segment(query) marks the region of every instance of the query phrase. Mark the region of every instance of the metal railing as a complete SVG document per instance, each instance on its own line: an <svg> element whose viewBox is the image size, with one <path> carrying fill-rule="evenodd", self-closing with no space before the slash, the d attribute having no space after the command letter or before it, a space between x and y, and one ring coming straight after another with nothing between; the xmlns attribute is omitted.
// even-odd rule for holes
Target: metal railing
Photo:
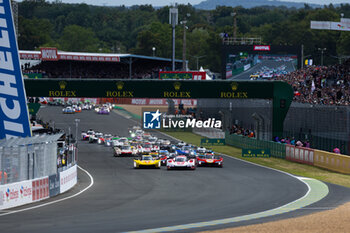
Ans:
<svg viewBox="0 0 350 233"><path fill-rule="evenodd" d="M57 173L57 141L63 134L57 134L55 135L45 135L28 138L1 140L0 143L0 185L3 184L18 182L47 176Z"/></svg>

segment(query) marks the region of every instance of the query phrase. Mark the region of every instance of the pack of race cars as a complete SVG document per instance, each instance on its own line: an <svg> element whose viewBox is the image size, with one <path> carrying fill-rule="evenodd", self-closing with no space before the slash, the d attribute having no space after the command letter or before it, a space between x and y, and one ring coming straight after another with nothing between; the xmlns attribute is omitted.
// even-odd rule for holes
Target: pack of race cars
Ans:
<svg viewBox="0 0 350 233"><path fill-rule="evenodd" d="M212 150L202 147L198 147L182 142L174 143L167 139L161 139L154 136L149 133L144 131L140 127L136 126L129 131L130 135L129 137L121 137L110 134L105 134L91 130L81 132L81 139L90 143L94 143L113 148L113 155L116 157L134 157L133 162L133 168L160 168L165 165L168 170L177 169L189 169L194 170L198 167L203 166L210 166L223 167L223 157L214 153Z"/></svg>

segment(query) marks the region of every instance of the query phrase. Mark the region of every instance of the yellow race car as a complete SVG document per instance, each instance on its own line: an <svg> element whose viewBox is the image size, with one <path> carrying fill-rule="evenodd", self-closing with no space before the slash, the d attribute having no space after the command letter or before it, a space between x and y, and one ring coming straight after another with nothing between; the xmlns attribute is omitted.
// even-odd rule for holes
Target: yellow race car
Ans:
<svg viewBox="0 0 350 233"><path fill-rule="evenodd" d="M134 168L149 168L147 167L160 168L161 166L161 161L160 159L156 159L151 156L153 155L144 155L140 158L136 159L134 159Z"/></svg>

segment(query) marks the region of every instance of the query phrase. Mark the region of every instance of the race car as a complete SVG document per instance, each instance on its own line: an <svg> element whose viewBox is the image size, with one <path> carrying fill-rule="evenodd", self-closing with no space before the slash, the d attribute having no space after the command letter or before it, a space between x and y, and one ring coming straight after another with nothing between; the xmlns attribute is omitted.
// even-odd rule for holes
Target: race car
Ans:
<svg viewBox="0 0 350 233"><path fill-rule="evenodd" d="M110 147L113 145L113 136L109 137L105 137L104 141L104 145Z"/></svg>
<svg viewBox="0 0 350 233"><path fill-rule="evenodd" d="M94 132L96 133L89 136L89 143L94 143L98 142L98 139L103 136L103 133L98 132Z"/></svg>
<svg viewBox="0 0 350 233"><path fill-rule="evenodd" d="M71 107L69 106L62 109L62 110L64 114L74 114L75 112L75 110Z"/></svg>
<svg viewBox="0 0 350 233"><path fill-rule="evenodd" d="M185 155L193 157L197 156L196 155L196 153L192 146L186 145L187 146L183 146L182 148L176 150L176 153L179 155Z"/></svg>
<svg viewBox="0 0 350 233"><path fill-rule="evenodd" d="M88 103L84 104L82 107L82 110L91 110L92 109L92 105L90 104L86 104Z"/></svg>
<svg viewBox="0 0 350 233"><path fill-rule="evenodd" d="M167 165L166 165L168 170L175 169L188 169L195 170L196 168L196 163L195 159L189 159L185 156L182 155L178 156L177 156L173 159L171 159L167 160Z"/></svg>
<svg viewBox="0 0 350 233"><path fill-rule="evenodd" d="M95 133L91 128L90 130L86 131L88 132L82 131L81 136L82 140L89 140L90 135L94 135Z"/></svg>
<svg viewBox="0 0 350 233"><path fill-rule="evenodd" d="M148 142L152 144L155 144L158 138L153 136L152 136L148 138Z"/></svg>
<svg viewBox="0 0 350 233"><path fill-rule="evenodd" d="M101 107L103 108L101 108L98 110L98 114L107 115L111 112L110 111L108 108Z"/></svg>
<svg viewBox="0 0 350 233"><path fill-rule="evenodd" d="M81 107L77 105L73 105L72 108L76 113L82 112L81 111Z"/></svg>
<svg viewBox="0 0 350 233"><path fill-rule="evenodd" d="M152 146L151 151L154 152L158 152L160 148L159 145L155 144L152 144Z"/></svg>
<svg viewBox="0 0 350 233"><path fill-rule="evenodd" d="M197 165L200 166L217 166L222 168L223 166L223 157L215 155L209 154L205 154L207 155L201 155L197 157Z"/></svg>
<svg viewBox="0 0 350 233"><path fill-rule="evenodd" d="M129 145L124 145L126 146L116 147L114 149L114 155L115 157L120 156L133 156L137 155L137 151L136 149L132 149Z"/></svg>
<svg viewBox="0 0 350 233"><path fill-rule="evenodd" d="M181 147L186 145L186 143L182 141L178 143L177 146Z"/></svg>
<svg viewBox="0 0 350 233"><path fill-rule="evenodd" d="M128 143L128 138L124 137L115 139L113 137L113 146L115 147L124 146L122 145L127 145Z"/></svg>
<svg viewBox="0 0 350 233"><path fill-rule="evenodd" d="M160 168L161 166L161 161L158 159L153 158L151 155L144 155L140 158L136 159L134 159L134 163L133 165L135 169L138 168L149 168L147 167L154 168Z"/></svg>
<svg viewBox="0 0 350 233"><path fill-rule="evenodd" d="M205 154L206 152L206 148L202 147L198 147L196 150L197 154Z"/></svg>
<svg viewBox="0 0 350 233"><path fill-rule="evenodd" d="M157 152L150 152L149 155L150 155L154 158L159 158L159 153Z"/></svg>
<svg viewBox="0 0 350 233"><path fill-rule="evenodd" d="M163 139L160 144L163 146L167 146L171 144L170 140L164 139Z"/></svg>
<svg viewBox="0 0 350 233"><path fill-rule="evenodd" d="M166 150L159 150L159 158L161 161L161 165L164 166L165 166L168 158L169 158L169 154L171 154Z"/></svg>
<svg viewBox="0 0 350 233"><path fill-rule="evenodd" d="M140 149L140 153L144 154L148 154L148 153L152 152L152 150L153 146L149 143L145 143Z"/></svg>
<svg viewBox="0 0 350 233"><path fill-rule="evenodd" d="M98 139L97 143L100 144L105 144L105 141L113 136L110 134L103 134L105 135L101 135Z"/></svg>

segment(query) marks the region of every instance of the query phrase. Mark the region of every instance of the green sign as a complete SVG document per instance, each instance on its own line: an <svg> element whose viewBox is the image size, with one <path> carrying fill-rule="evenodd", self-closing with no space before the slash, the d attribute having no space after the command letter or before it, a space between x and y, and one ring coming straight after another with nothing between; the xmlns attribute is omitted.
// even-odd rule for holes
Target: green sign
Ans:
<svg viewBox="0 0 350 233"><path fill-rule="evenodd" d="M254 157L269 158L270 156L270 149L242 149L242 157Z"/></svg>
<svg viewBox="0 0 350 233"><path fill-rule="evenodd" d="M170 98L193 99L203 98L230 99L250 99L254 98L261 99L273 99L272 136L281 136L283 132L283 123L294 95L292 87L285 82L279 81L242 81L220 80L130 80L120 79L116 80L106 79L101 80L93 79L26 79L24 80L27 97L51 97L72 98L79 97L94 98L98 97L105 98Z"/></svg>
<svg viewBox="0 0 350 233"><path fill-rule="evenodd" d="M37 115L36 114L40 108L41 104L39 103L28 103L27 106L28 104L28 108L29 114L33 115Z"/></svg>
<svg viewBox="0 0 350 233"><path fill-rule="evenodd" d="M26 73L28 74L23 74L24 79L25 78L34 79L41 79L42 78L42 74L40 73Z"/></svg>
<svg viewBox="0 0 350 233"><path fill-rule="evenodd" d="M205 139L201 139L201 146L224 146L225 144L225 139L221 139L203 138Z"/></svg>
<svg viewBox="0 0 350 233"><path fill-rule="evenodd" d="M160 73L160 79L174 79L179 80L177 79L188 80L192 80L192 73Z"/></svg>

